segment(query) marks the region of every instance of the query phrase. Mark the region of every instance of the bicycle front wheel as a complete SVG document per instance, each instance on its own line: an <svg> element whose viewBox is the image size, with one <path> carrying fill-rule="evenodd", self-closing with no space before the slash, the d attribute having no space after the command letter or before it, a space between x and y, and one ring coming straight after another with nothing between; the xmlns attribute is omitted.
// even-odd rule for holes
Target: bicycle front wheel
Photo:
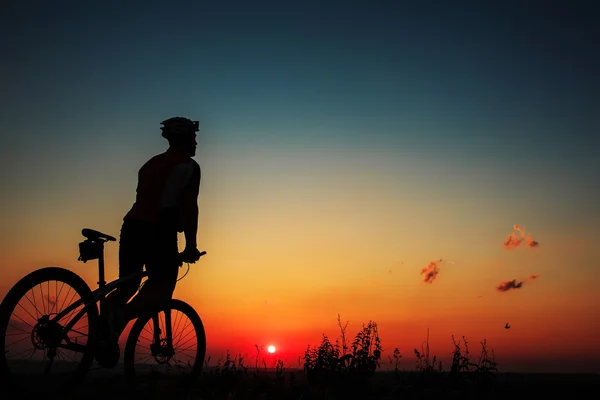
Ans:
<svg viewBox="0 0 600 400"><path fill-rule="evenodd" d="M132 327L126 344L124 356L124 367L127 378L132 381L145 374L158 372L171 376L177 376L191 380L199 374L202 368L206 352L206 339L204 327L200 317L190 305L180 300L171 299L168 303L159 308L158 312L145 315L138 318Z"/></svg>
<svg viewBox="0 0 600 400"><path fill-rule="evenodd" d="M62 389L75 383L84 377L93 361L94 355L91 346L98 321L98 312L95 305L85 308L86 303L92 300L92 294L88 285L77 274L63 268L47 267L30 273L17 282L6 295L0 307L0 372L2 381L21 392L29 392L39 390L46 392Z"/></svg>

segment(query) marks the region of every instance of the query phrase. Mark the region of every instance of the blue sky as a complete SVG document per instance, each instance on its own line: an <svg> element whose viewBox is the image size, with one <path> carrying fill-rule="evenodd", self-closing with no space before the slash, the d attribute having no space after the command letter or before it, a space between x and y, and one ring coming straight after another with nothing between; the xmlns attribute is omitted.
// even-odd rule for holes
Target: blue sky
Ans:
<svg viewBox="0 0 600 400"><path fill-rule="evenodd" d="M585 211L597 205L598 189L592 183L597 166L599 88L598 28L593 25L599 13L593 2L418 2L308 2L144 2L144 7L135 2L22 1L6 5L2 25L3 61L0 71L5 101L2 109L3 185L40 184L45 174L28 174L26 179L9 169L67 172L75 162L101 167L128 153L139 154L131 166L162 145L156 133L158 121L173 115L187 115L201 120L206 153L214 146L247 153L251 148L358 149L418 154L443 168L450 164L497 174L501 170L522 188L534 183L545 186L551 195L560 195L560 185L575 185L574 190L586 190ZM64 162L53 163L59 153Z"/></svg>
<svg viewBox="0 0 600 400"><path fill-rule="evenodd" d="M493 6L470 2L422 2L418 6L405 2L328 2L326 6L317 3L233 2L210 5L205 2L145 2L144 8L132 2L21 2L10 5L2 23L5 61L0 72L6 98L2 111L3 187L56 188L56 179L81 186L93 176L108 185L119 185L118 172L135 169L150 152L161 150L165 142L156 134L158 122L172 115L187 115L202 120L201 155L223 159L225 153L231 157L225 164L232 174L260 159L257 152L303 151L308 161L318 148L379 159L385 154L402 161L401 168L432 172L419 178L455 183L470 173L463 186L487 184L494 197L534 194L555 206L546 211L552 218L587 219L597 206L598 190L592 183L598 166L598 71L598 29L592 25L598 13L592 2L514 2L496 2ZM216 170L212 180L227 179ZM76 167L90 165L84 174ZM245 158L246 166L235 163ZM102 169L113 169L103 176Z"/></svg>

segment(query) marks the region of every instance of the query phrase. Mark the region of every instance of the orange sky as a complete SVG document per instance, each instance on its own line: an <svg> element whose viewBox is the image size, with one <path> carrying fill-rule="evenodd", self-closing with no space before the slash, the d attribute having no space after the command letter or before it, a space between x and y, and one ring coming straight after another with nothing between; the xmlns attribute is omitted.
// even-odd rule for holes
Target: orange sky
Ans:
<svg viewBox="0 0 600 400"><path fill-rule="evenodd" d="M415 222L412 232L394 221L394 216L385 205L344 220L344 207L353 208L351 202L337 207L322 205L323 211L310 220L299 206L295 218L282 218L278 209L271 209L273 218L252 214L241 222L218 225L208 212L202 212L199 246L209 251L178 285L175 296L191 303L199 312L207 329L208 353L214 362L226 352L248 354L247 359L255 356L255 345L276 345L277 353L266 360L282 359L289 365L296 366L307 345L318 345L324 332L332 339L339 336L337 316L350 321L347 332L351 337L357 333L362 322L377 321L384 349L383 364L396 346L403 353L402 368L412 368L414 364L413 348L420 347L429 327L431 352L447 363L452 350L451 335L468 337L473 354L478 354L480 340L485 339L494 350L501 367L510 370L588 370L600 355L600 346L595 339L600 328L598 278L585 266L598 255L590 235L584 235L585 227L579 228L580 236L570 235L568 229L536 231L533 237L541 243L536 248L528 247L524 241L516 248L508 250L503 246L514 224L494 224L487 230L475 221L466 221L447 242L427 240L428 235L439 237L452 230L453 223L441 223L436 230ZM78 218L76 211L74 218L50 216L35 230L35 224L24 224L22 233L3 242L1 296L23 274L41 266L56 265L68 268L83 276L92 287L96 281L95 262L84 264L76 261L80 226L89 226L118 236L119 220L114 214L109 220L91 214L88 219ZM116 279L117 243L108 243L106 250L107 279ZM426 283L421 272L432 260L438 263L438 274L431 283ZM499 283L513 279L524 282L521 288L502 292L495 290ZM533 274L540 274L537 280L524 279ZM503 328L507 321L511 326L510 331ZM374 215L387 216L377 220Z"/></svg>

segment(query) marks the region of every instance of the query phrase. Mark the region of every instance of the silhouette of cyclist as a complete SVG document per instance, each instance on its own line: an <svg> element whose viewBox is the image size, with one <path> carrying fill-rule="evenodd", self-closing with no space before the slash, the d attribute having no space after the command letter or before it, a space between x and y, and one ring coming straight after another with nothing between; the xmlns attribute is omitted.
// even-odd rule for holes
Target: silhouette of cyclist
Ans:
<svg viewBox="0 0 600 400"><path fill-rule="evenodd" d="M196 152L196 134L199 130L199 122L182 117L173 117L162 122L162 136L169 141L168 151L153 157L142 166L138 174L138 182L135 203L124 217L120 233L119 252L119 277L142 271L144 264L148 273L148 278L136 296L128 303L139 287L141 280L133 280L110 293L107 297L105 304L110 341L116 342L121 332L129 320L136 318L144 310L155 307L170 299L176 286L180 261L193 263L199 259L200 254L197 248L198 198L201 173L198 163L192 159ZM178 251L178 232L183 232L185 237L185 249L180 255Z"/></svg>

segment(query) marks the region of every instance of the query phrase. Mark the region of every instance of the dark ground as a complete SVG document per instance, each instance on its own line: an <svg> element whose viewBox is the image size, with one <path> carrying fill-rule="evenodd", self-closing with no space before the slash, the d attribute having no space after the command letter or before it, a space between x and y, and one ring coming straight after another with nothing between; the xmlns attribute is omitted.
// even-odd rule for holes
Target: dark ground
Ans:
<svg viewBox="0 0 600 400"><path fill-rule="evenodd" d="M103 399L113 400L122 399L292 399L350 399L354 398L373 399L490 399L559 397L578 398L596 397L600 388L600 374L496 374L489 379L474 376L459 380L452 380L447 373L428 374L415 372L376 372L374 376L367 378L343 377L337 380L326 379L321 385L309 384L302 370L286 371L278 376L274 371L241 371L224 373L205 371L201 378L189 387L185 387L176 378L157 374L144 376L133 386L127 385L120 371L92 371L79 387L50 394L39 381L28 381L20 390L8 392L4 386L0 394L0 399L84 399L88 400ZM37 393L26 393L31 390Z"/></svg>

